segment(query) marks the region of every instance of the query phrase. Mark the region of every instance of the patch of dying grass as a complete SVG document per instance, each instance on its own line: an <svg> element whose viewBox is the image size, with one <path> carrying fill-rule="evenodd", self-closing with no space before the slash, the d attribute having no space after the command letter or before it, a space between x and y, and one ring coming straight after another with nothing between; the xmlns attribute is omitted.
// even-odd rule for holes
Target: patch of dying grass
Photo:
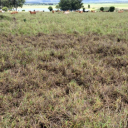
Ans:
<svg viewBox="0 0 128 128"><path fill-rule="evenodd" d="M86 34L86 35L53 34L49 35L41 33L34 36L0 34L0 39L3 39L0 43L0 93L0 127L41 127L47 128L51 127L55 128L64 127L80 127L97 128L101 127L106 128L126 128L128 125L127 121L128 115L128 75L127 71L128 65L127 59L128 51L127 40L120 39L120 42L117 37L112 35L101 36L95 33Z"/></svg>

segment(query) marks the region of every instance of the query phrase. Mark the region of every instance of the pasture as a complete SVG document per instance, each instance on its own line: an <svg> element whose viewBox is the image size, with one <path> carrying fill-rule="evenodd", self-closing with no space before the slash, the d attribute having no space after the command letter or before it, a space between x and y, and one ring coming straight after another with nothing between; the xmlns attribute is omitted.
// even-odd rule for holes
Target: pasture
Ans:
<svg viewBox="0 0 128 128"><path fill-rule="evenodd" d="M108 7L113 6L116 8L124 9L128 9L128 3L94 3L90 4L90 7L93 8ZM84 7L87 8L88 6L88 4L84 4Z"/></svg>
<svg viewBox="0 0 128 128"><path fill-rule="evenodd" d="M117 8L124 9L128 9L128 3L90 3L91 9L94 8L107 7L113 6ZM54 10L56 5L23 5L23 9L29 9L33 8L31 9L38 8L48 8L50 6L54 7L53 8ZM88 4L84 3L84 6L87 10L88 8Z"/></svg>
<svg viewBox="0 0 128 128"><path fill-rule="evenodd" d="M18 128L64 128L128 128L128 26L128 12L121 13L113 12L81 13L73 12L68 14L64 14L59 12L51 13L46 13L40 12L33 15L28 12L23 12L16 14L4 13L0 13L0 127L3 128L13 127Z"/></svg>

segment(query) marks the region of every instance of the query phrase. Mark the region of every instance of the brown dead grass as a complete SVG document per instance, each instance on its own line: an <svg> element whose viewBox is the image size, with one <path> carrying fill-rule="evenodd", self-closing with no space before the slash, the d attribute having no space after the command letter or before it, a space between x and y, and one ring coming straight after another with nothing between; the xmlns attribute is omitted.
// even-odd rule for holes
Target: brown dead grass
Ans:
<svg viewBox="0 0 128 128"><path fill-rule="evenodd" d="M0 36L0 75L0 127L13 127L17 128L22 127L45 128L64 128L68 127L75 128L85 127L92 128L128 128L128 62L128 40L119 39L115 36L109 35L105 36L101 36L94 33L90 33L84 36L80 36L74 33L74 35L58 34L48 35L40 33L35 36L1 35Z"/></svg>

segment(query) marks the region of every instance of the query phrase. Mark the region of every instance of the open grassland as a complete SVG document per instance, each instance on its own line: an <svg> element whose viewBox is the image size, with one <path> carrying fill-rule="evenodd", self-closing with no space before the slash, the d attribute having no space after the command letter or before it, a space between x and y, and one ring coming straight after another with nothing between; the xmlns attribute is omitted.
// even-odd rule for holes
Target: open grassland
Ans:
<svg viewBox="0 0 128 128"><path fill-rule="evenodd" d="M23 9L31 8L29 9L34 8L47 8L47 10L49 6L52 6L55 10L55 6L57 5L23 5Z"/></svg>
<svg viewBox="0 0 128 128"><path fill-rule="evenodd" d="M128 9L128 3L107 3L99 4L101 3L98 4L92 3L90 4L91 8L95 8L106 7L114 6L116 8L124 9ZM54 10L55 8L56 10L55 6L57 5L25 5L24 4L23 9L27 9L31 8L29 9L33 8L31 9L38 8L49 8L47 7L52 6ZM88 8L88 4L84 4L84 6L87 10Z"/></svg>
<svg viewBox="0 0 128 128"><path fill-rule="evenodd" d="M42 13L38 13L35 15L30 15L29 11L28 13L24 12L25 13L20 13L17 15L12 15L9 13L7 13L1 16L0 19L1 20L0 24L0 28L1 34L6 34L29 35L36 35L41 32L41 33L50 34L56 33L67 34L77 33L81 35L83 35L89 32L96 33L103 35L110 34L110 35L114 35L117 37L124 38L124 39L128 38L127 34L128 30L128 12L126 12L122 14L115 12L117 13L111 13L107 12L101 13L85 13L81 14L77 13L74 12L67 15L66 15L62 13L57 13L53 14L48 12L46 13L40 12ZM24 22L24 19L26 19L26 22Z"/></svg>
<svg viewBox="0 0 128 128"><path fill-rule="evenodd" d="M31 15L28 13L21 13L17 15L12 15L8 13L2 14L0 16L0 93L0 128L14 128L12 127L19 128L73 128L128 128L128 27L128 12L120 14L118 13L86 13L82 14L76 13L70 13L68 16L61 13L38 13L35 15ZM23 22L25 18L27 22Z"/></svg>
<svg viewBox="0 0 128 128"><path fill-rule="evenodd" d="M90 4L90 7L93 8L107 7L109 7L114 6L115 8L126 9L128 8L128 3L103 3L101 4ZM84 7L87 8L88 8L88 4L84 4Z"/></svg>

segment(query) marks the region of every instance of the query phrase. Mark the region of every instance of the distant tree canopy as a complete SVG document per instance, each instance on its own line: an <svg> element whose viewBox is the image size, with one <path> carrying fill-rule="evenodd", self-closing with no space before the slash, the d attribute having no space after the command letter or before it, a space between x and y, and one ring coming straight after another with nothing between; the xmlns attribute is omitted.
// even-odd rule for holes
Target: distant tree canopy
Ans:
<svg viewBox="0 0 128 128"><path fill-rule="evenodd" d="M101 6L100 11L104 11L104 7L102 7Z"/></svg>
<svg viewBox="0 0 128 128"><path fill-rule="evenodd" d="M114 6L111 6L109 10L110 12L114 12L115 8Z"/></svg>
<svg viewBox="0 0 128 128"><path fill-rule="evenodd" d="M22 7L25 2L25 0L0 0L0 6L4 7L5 6L9 8L15 8Z"/></svg>
<svg viewBox="0 0 128 128"><path fill-rule="evenodd" d="M82 0L60 0L59 5L60 9L63 10L76 10L80 9L83 5Z"/></svg>
<svg viewBox="0 0 128 128"><path fill-rule="evenodd" d="M52 6L50 6L48 7L49 11L52 11L53 10Z"/></svg>
<svg viewBox="0 0 128 128"><path fill-rule="evenodd" d="M59 10L60 9L59 5L55 5L57 6L55 8Z"/></svg>
<svg viewBox="0 0 128 128"><path fill-rule="evenodd" d="M90 5L88 5L88 8L90 8Z"/></svg>

